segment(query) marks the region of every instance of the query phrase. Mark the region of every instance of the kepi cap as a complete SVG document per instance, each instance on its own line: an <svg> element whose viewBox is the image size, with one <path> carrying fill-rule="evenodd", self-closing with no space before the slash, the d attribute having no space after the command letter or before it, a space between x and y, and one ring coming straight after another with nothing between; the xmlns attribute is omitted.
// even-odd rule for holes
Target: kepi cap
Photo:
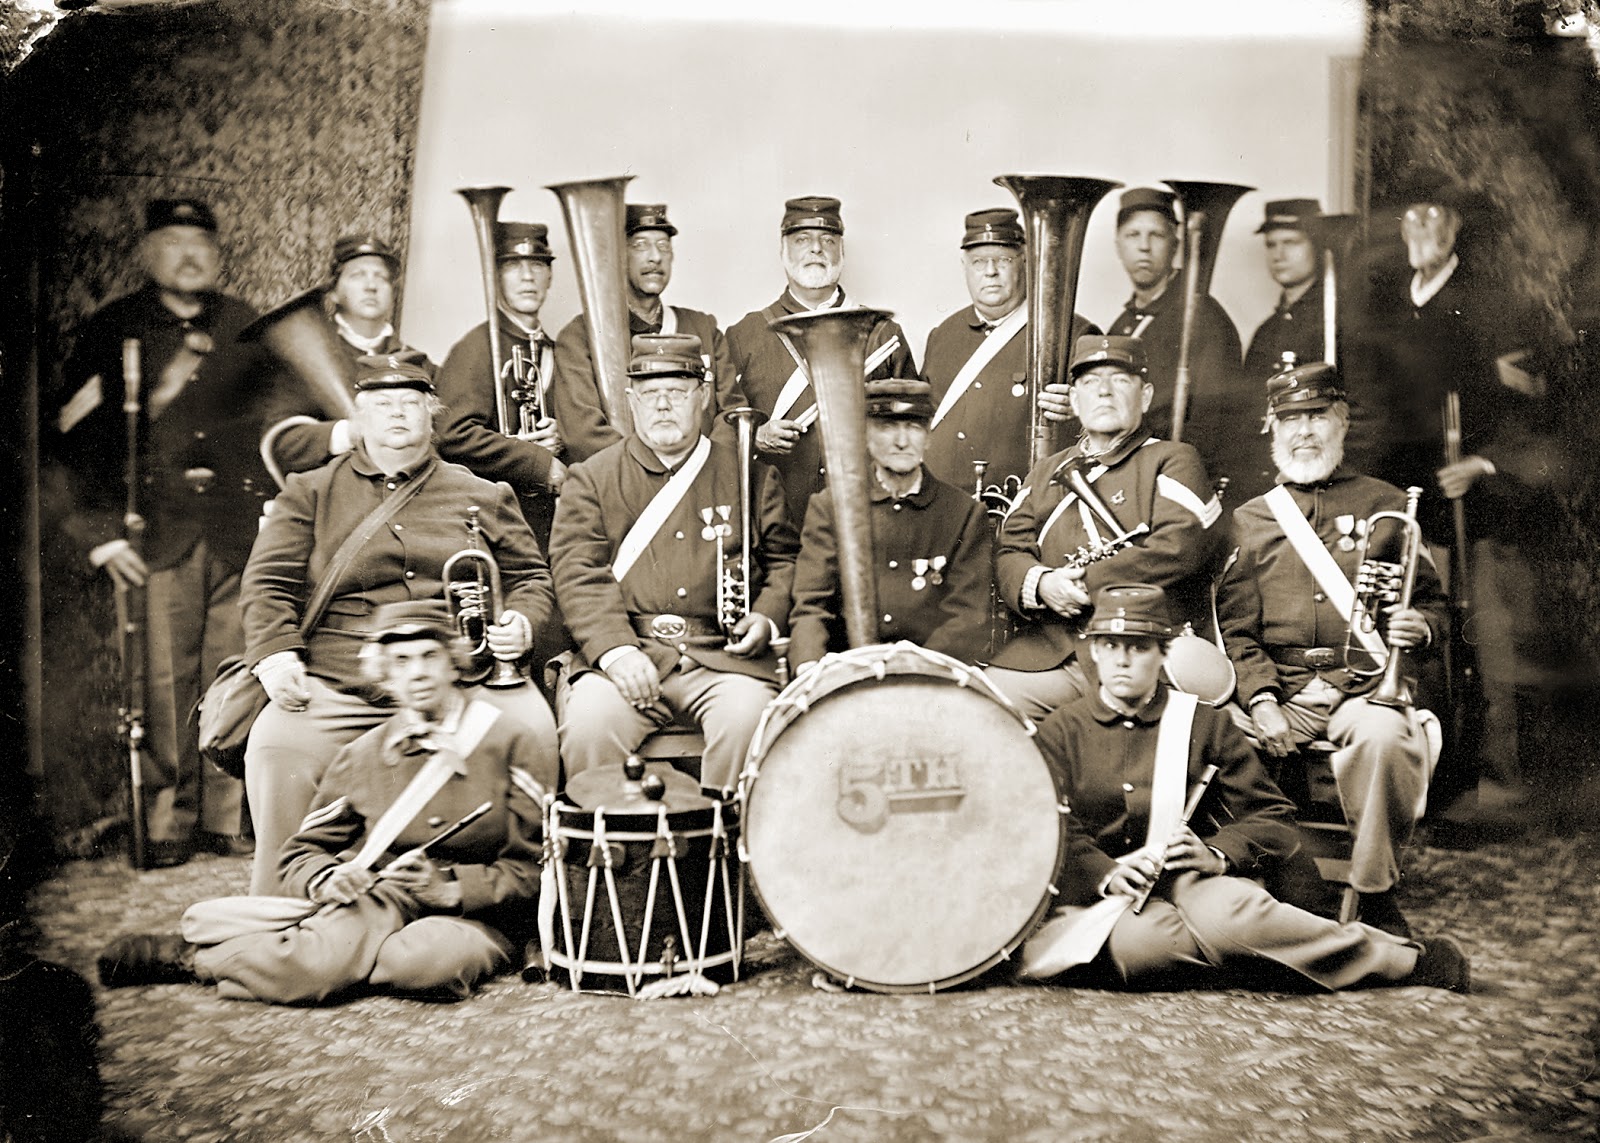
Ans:
<svg viewBox="0 0 1600 1143"><path fill-rule="evenodd" d="M935 411L931 396L931 384L910 377L868 381L866 388L866 417L870 419L930 422Z"/></svg>
<svg viewBox="0 0 1600 1143"><path fill-rule="evenodd" d="M373 645L421 638L435 639L448 644L456 638L457 629L444 600L409 600L383 604L375 611L372 629L366 640Z"/></svg>
<svg viewBox="0 0 1600 1143"><path fill-rule="evenodd" d="M1120 197L1116 224L1120 227L1128 215L1141 211L1154 211L1163 215L1175 224L1177 223L1176 196L1173 192L1151 187L1138 187L1127 190Z"/></svg>
<svg viewBox="0 0 1600 1143"><path fill-rule="evenodd" d="M627 375L632 378L647 379L652 377L681 376L691 377L698 381L704 379L705 367L701 352L701 341L695 334L637 334L632 337L632 354Z"/></svg>
<svg viewBox="0 0 1600 1143"><path fill-rule="evenodd" d="M969 213L965 219L965 229L960 248L965 249L985 244L1019 247L1025 246L1025 236L1016 210L997 208Z"/></svg>
<svg viewBox="0 0 1600 1143"><path fill-rule="evenodd" d="M1327 408L1347 398L1334 365L1324 362L1312 362L1279 372L1270 377L1266 382L1268 415L1273 416L1296 411L1314 411Z"/></svg>
<svg viewBox="0 0 1600 1143"><path fill-rule="evenodd" d="M1143 377L1147 377L1146 357L1142 341L1135 337L1100 335L1086 335L1078 338L1074 346L1068 375L1075 380L1082 372L1099 365L1110 364L1122 365Z"/></svg>
<svg viewBox="0 0 1600 1143"><path fill-rule="evenodd" d="M424 356L419 352L409 351L401 353L379 356L363 356L356 361L357 374L354 386L357 392L365 392L390 389L411 389L428 393L435 391L430 370L426 366Z"/></svg>
<svg viewBox="0 0 1600 1143"><path fill-rule="evenodd" d="M630 236L637 232L647 230L656 230L664 232L669 236L675 236L678 232L677 228L668 220L666 204L641 204L627 203L625 207L625 234Z"/></svg>
<svg viewBox="0 0 1600 1143"><path fill-rule="evenodd" d="M496 224L496 261L530 259L550 264L555 257L548 243L548 226L542 223L508 221Z"/></svg>
<svg viewBox="0 0 1600 1143"><path fill-rule="evenodd" d="M335 241L332 255L330 275L336 278L344 264L358 257L374 256L384 259L395 273L399 271L399 260L392 247L382 239L369 233L360 233L342 236Z"/></svg>
<svg viewBox="0 0 1600 1143"><path fill-rule="evenodd" d="M1086 636L1114 636L1173 638L1174 631L1165 593L1159 586L1141 583L1107 585L1096 594L1091 617L1084 630Z"/></svg>
<svg viewBox="0 0 1600 1143"><path fill-rule="evenodd" d="M780 230L783 235L802 229L819 229L842 235L844 231L841 210L841 202L836 198L820 196L807 196L787 200Z"/></svg>
<svg viewBox="0 0 1600 1143"><path fill-rule="evenodd" d="M1305 220L1322 214L1320 204L1316 199L1299 198L1269 201L1265 205L1263 223L1255 230L1257 234L1276 229L1306 230Z"/></svg>
<svg viewBox="0 0 1600 1143"><path fill-rule="evenodd" d="M182 198L152 200L147 204L145 214L145 229L147 233L170 226L192 226L214 232L218 229L216 218L210 207L201 200Z"/></svg>

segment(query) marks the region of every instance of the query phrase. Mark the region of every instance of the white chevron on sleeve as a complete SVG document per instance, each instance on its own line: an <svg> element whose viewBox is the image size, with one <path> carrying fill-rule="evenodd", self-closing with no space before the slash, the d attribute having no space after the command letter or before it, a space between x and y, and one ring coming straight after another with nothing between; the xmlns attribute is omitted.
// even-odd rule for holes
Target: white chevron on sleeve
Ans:
<svg viewBox="0 0 1600 1143"><path fill-rule="evenodd" d="M1214 495L1208 500L1203 502L1196 493L1180 482L1161 472L1156 479L1156 489L1158 493L1189 511L1199 519L1203 527L1207 529L1217 522L1221 514L1220 500Z"/></svg>

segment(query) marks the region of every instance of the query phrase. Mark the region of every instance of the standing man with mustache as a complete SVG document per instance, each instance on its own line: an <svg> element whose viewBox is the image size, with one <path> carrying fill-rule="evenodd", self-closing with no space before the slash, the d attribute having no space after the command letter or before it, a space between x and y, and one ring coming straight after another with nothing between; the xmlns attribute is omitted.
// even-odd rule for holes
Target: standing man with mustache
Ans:
<svg viewBox="0 0 1600 1143"><path fill-rule="evenodd" d="M144 792L149 866L173 866L185 862L196 849L239 854L251 848L241 837L242 784L201 760L190 712L223 659L244 649L239 607L240 574L256 533L262 495L270 483L257 451L260 393L274 369L264 350L236 341L240 331L257 316L249 304L217 290L222 263L215 216L207 204L189 198L150 201L138 257L147 281L139 289L102 307L81 326L63 370L65 400L46 404L56 414L41 433L47 518L56 518L93 567L104 570L119 595L143 589L149 606ZM124 342L130 338L140 343L138 506L147 523L141 556L124 536L126 434L124 404Z"/></svg>
<svg viewBox="0 0 1600 1143"><path fill-rule="evenodd" d="M812 196L787 200L780 228L780 256L787 280L786 290L772 305L746 315L729 330L728 340L733 362L751 404L770 418L755 434L760 456L779 470L792 519L803 521L811 494L824 486L820 434L810 431L817 415L815 396L795 348L769 328L770 321L783 316L845 306L845 293L838 284L844 264L844 228L838 198ZM906 337L896 321L884 319L873 328L867 342L867 380L917 376L917 370Z"/></svg>
<svg viewBox="0 0 1600 1143"><path fill-rule="evenodd" d="M1220 555L1220 506L1195 447L1153 437L1143 420L1153 398L1141 341L1132 337L1088 336L1077 340L1069 367L1071 406L1083 428L1077 443L1033 466L1000 531L995 571L1000 596L1019 618L1017 631L994 656L987 671L992 681L1031 718L1038 719L1089 690L1089 680L1078 660L1082 630L1092 614L1091 595L1103 586L1124 581L1150 583L1164 589L1178 613L1175 618L1203 629L1209 621L1209 580ZM1118 532L1073 489L1068 472L1078 471L1122 530L1146 529L1130 543L1108 554L1102 549ZM1081 553L1101 549L1091 562Z"/></svg>
<svg viewBox="0 0 1600 1143"><path fill-rule="evenodd" d="M1175 194L1154 188L1135 188L1124 192L1120 199L1115 240L1118 257L1134 288L1131 298L1107 330L1112 336L1137 337L1143 342L1154 394L1147 417L1148 430L1159 438L1171 437L1174 388L1183 322L1184 290L1181 270L1174 268L1181 246ZM1190 354L1191 385L1184 438L1198 448L1212 477L1229 475L1233 459L1224 443L1227 413L1238 383L1242 346L1236 327L1220 304L1207 294L1198 298Z"/></svg>
<svg viewBox="0 0 1600 1143"><path fill-rule="evenodd" d="M1407 845L1421 812L1439 747L1436 721L1412 711L1368 702L1379 675L1358 675L1346 668L1343 647L1351 634L1353 667L1381 667L1384 655L1441 646L1448 633L1446 606L1437 574L1424 548L1418 565L1411 607L1385 607L1379 631L1363 636L1349 631L1362 525L1376 511L1402 511L1407 497L1396 487L1342 467L1349 408L1333 365L1312 363L1273 377L1267 386L1273 455L1280 471L1279 487L1236 508L1232 519L1236 547L1218 584L1217 605L1221 630L1238 679L1234 719L1271 760L1283 760L1314 740L1326 738L1336 746L1332 766L1343 811L1354 837L1349 883L1360 894L1360 920L1405 938L1411 934L1394 898L1399 849Z"/></svg>
<svg viewBox="0 0 1600 1143"><path fill-rule="evenodd" d="M665 204L626 204L626 282L630 336L690 334L702 344L706 379L715 398L706 406L704 431L720 442L733 444L735 429L720 419L719 413L746 404L726 340L713 315L684 307L665 305L662 296L671 279L677 228L668 220ZM556 342L556 379L551 397L567 443L569 463L578 463L623 438L620 432L606 421L592 358L587 327L581 314L563 328Z"/></svg>

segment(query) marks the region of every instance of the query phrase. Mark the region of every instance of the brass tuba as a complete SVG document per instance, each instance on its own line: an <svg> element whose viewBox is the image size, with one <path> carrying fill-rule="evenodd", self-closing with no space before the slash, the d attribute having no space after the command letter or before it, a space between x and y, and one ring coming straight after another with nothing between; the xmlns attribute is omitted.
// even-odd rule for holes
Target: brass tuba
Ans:
<svg viewBox="0 0 1600 1143"><path fill-rule="evenodd" d="M1308 218L1303 222L1308 234L1323 254L1323 271L1324 343L1322 360L1336 366L1341 359L1340 326L1350 295L1349 273L1363 220L1356 214L1323 214Z"/></svg>
<svg viewBox="0 0 1600 1143"><path fill-rule="evenodd" d="M801 358L816 395L822 441L835 514L843 617L851 648L877 643L876 589L872 563L869 506L869 474L866 429L865 365L867 340L876 324L894 316L889 312L860 306L787 315L770 321L770 329L789 340Z"/></svg>
<svg viewBox="0 0 1600 1143"><path fill-rule="evenodd" d="M319 285L294 296L253 321L240 332L239 341L260 341L299 377L322 410L333 418L348 418L353 411L354 364L321 304L327 287Z"/></svg>
<svg viewBox="0 0 1600 1143"><path fill-rule="evenodd" d="M1186 420L1191 386L1190 363L1199 297L1208 295L1226 219L1238 199L1255 188L1239 184L1163 179L1176 193L1183 210L1183 260L1184 287L1182 321L1173 396L1171 440L1181 442L1183 426Z"/></svg>
<svg viewBox="0 0 1600 1143"><path fill-rule="evenodd" d="M503 383L505 364L501 347L495 230L500 203L511 188L502 186L458 188L455 192L464 198L471 214L477 246L485 303L497 423L500 433L509 435L515 432Z"/></svg>
<svg viewBox="0 0 1600 1143"><path fill-rule="evenodd" d="M1036 464L1054 451L1054 431L1040 409L1038 397L1045 386L1063 380L1070 358L1077 286L1088 220L1097 202L1122 183L1092 178L1049 175L1001 175L992 180L1015 195L1027 237L1025 253L1028 317L1028 396L1030 411L1031 463Z"/></svg>
<svg viewBox="0 0 1600 1143"><path fill-rule="evenodd" d="M634 176L620 176L547 185L560 201L571 244L596 383L608 423L625 437L631 430L631 414L625 398L631 341L626 289L624 187Z"/></svg>
<svg viewBox="0 0 1600 1143"><path fill-rule="evenodd" d="M1414 703L1408 685L1401 673L1405 654L1391 645L1379 669L1361 669L1349 663L1357 629L1370 633L1378 629L1384 611L1392 605L1404 610L1410 607L1423 540L1417 512L1423 489L1409 486L1405 511L1383 511L1372 514L1365 523L1354 584L1355 597L1343 651L1344 667L1356 676L1382 675L1379 686L1365 698L1372 704L1407 709ZM1392 522L1380 536L1380 524Z"/></svg>
<svg viewBox="0 0 1600 1143"><path fill-rule="evenodd" d="M487 629L504 612L504 599L498 563L483 544L478 505L468 507L467 527L470 545L446 559L441 573L446 603L458 632L468 645L475 667L463 676L469 681L493 688L513 688L525 685L527 680L516 663L493 657L489 649ZM456 575L458 568L471 564L464 575Z"/></svg>

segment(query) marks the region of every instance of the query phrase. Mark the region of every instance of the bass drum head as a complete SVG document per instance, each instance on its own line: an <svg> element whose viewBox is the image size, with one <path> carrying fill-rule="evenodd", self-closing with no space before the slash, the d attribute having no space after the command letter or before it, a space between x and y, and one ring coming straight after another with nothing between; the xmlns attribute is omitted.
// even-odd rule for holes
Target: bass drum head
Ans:
<svg viewBox="0 0 1600 1143"><path fill-rule="evenodd" d="M807 958L850 984L881 991L928 991L967 980L997 963L1021 942L1049 907L1064 840L1064 822L1053 777L1018 713L983 693L947 678L907 674L850 683L810 702L768 741L746 794L745 839L754 888L774 925Z"/></svg>

